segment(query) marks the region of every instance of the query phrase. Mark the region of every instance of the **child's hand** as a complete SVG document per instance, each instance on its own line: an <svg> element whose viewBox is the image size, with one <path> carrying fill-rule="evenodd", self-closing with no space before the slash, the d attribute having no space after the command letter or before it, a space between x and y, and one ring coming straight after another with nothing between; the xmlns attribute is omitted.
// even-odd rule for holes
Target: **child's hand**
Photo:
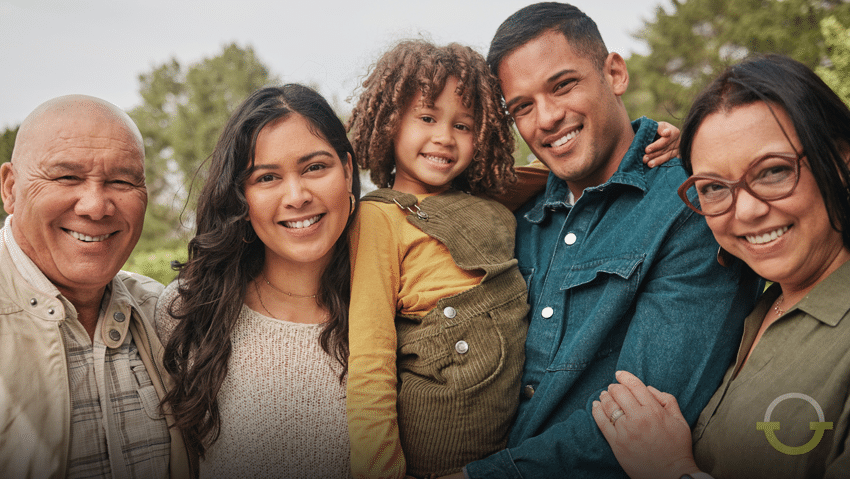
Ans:
<svg viewBox="0 0 850 479"><path fill-rule="evenodd" d="M659 138L646 147L643 161L647 166L652 167L658 166L679 155L679 144L680 130L673 125L663 121L658 124L657 134Z"/></svg>

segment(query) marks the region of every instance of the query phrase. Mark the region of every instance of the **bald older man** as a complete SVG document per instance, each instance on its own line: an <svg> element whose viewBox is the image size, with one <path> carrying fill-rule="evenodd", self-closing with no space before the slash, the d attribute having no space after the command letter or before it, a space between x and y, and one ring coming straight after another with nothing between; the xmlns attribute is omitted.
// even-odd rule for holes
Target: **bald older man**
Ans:
<svg viewBox="0 0 850 479"><path fill-rule="evenodd" d="M162 347L150 323L161 285L151 279L119 271L140 237L147 203L143 142L137 127L124 112L104 100L83 96L65 96L44 103L26 118L19 129L11 160L0 167L3 203L8 216L0 235L0 478L43 477L88 477L149 478L189 476L189 466L182 439L158 407L167 385L161 366Z"/></svg>

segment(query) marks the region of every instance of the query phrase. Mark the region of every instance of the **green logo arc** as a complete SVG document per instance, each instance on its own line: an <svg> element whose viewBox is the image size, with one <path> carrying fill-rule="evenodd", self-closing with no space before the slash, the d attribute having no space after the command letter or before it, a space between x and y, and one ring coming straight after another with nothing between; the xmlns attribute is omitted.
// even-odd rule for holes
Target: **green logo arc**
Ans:
<svg viewBox="0 0 850 479"><path fill-rule="evenodd" d="M763 431L770 445L780 452L787 455L799 455L807 453L813 450L823 438L825 431L833 429L833 422L824 422L824 415L820 406L814 399L807 395L800 393L787 393L775 399L769 406L765 414L765 418L764 422L757 422L756 429ZM778 404L787 399L801 399L811 404L815 409L817 413L819 422L810 422L810 429L815 432L813 436L807 443L800 446L788 446L781 442L775 435L775 431L780 429L780 423L769 421L773 410Z"/></svg>

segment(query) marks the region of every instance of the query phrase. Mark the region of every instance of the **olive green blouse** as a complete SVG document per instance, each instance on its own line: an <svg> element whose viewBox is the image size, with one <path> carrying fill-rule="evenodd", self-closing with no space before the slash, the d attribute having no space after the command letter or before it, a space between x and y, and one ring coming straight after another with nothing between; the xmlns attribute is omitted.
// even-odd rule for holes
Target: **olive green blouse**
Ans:
<svg viewBox="0 0 850 479"><path fill-rule="evenodd" d="M771 286L762 296L752 313L746 318L743 336L736 362L728 370L721 385L701 414L693 432L695 458L700 469L717 478L791 478L850 477L850 444L848 440L848 422L850 418L850 262L846 262L818 285L801 301L767 329L745 364L741 366L755 338L765 314L780 293L778 285Z"/></svg>

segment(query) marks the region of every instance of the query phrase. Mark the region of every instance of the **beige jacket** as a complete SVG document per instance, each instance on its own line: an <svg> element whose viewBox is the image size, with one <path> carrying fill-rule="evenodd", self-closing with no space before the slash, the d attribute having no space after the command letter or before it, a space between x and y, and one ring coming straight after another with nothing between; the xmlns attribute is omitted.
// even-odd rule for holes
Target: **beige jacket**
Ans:
<svg viewBox="0 0 850 479"><path fill-rule="evenodd" d="M56 297L35 289L19 274L5 244L0 240L0 477L60 478L65 476L69 451L70 422L71 412L68 370L60 324L65 317L63 303ZM132 311L128 327L160 399L170 384L161 362L163 350L151 323L157 298L163 287L157 281L120 271L111 284L115 299L126 301ZM171 455L170 472L172 478L190 477L190 467L182 436L175 428L171 428ZM103 324L104 343L111 346L114 342L105 334L111 326L122 327L111 318L105 318L114 325ZM174 421L169 415L166 421L170 427Z"/></svg>

